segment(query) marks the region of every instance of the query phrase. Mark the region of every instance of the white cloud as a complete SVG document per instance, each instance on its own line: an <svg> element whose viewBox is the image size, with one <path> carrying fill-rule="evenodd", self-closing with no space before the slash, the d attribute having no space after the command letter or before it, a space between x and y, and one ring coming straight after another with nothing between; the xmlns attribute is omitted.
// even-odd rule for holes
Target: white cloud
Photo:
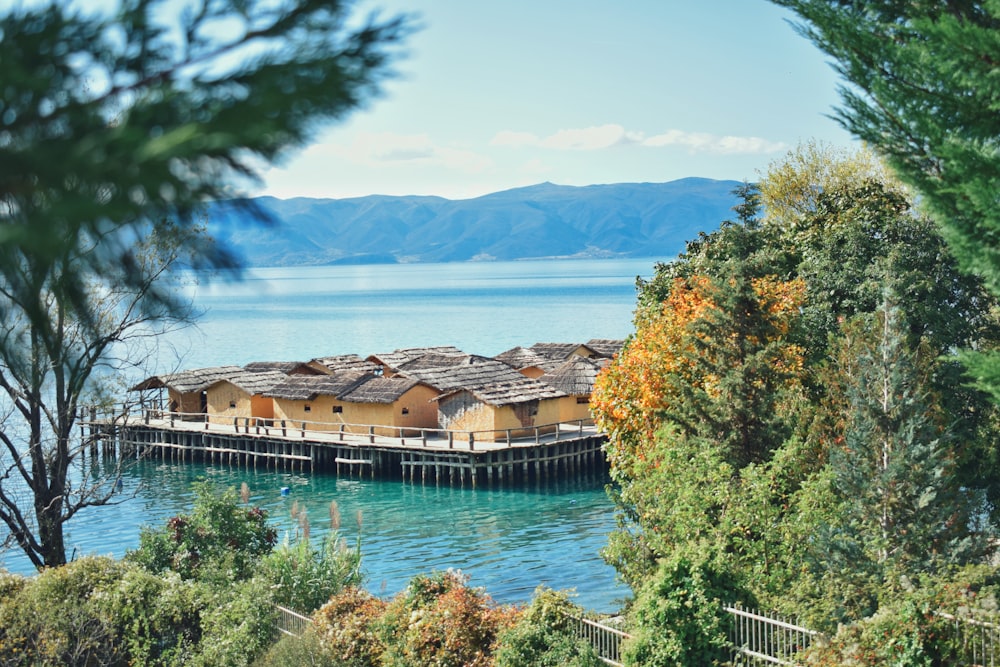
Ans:
<svg viewBox="0 0 1000 667"><path fill-rule="evenodd" d="M540 144L540 140L538 136L529 132L522 132L509 130L505 130L497 133L490 142L490 146L501 146L517 148L527 146L536 146Z"/></svg>
<svg viewBox="0 0 1000 667"><path fill-rule="evenodd" d="M707 133L691 133L673 129L664 133L646 138L641 142L643 146L653 147L676 146L685 146L693 153L736 154L767 154L788 150L788 145L781 142L775 142L756 137L718 136Z"/></svg>
<svg viewBox="0 0 1000 667"><path fill-rule="evenodd" d="M544 139L540 144L544 147L561 150L593 150L602 149L625 143L633 143L642 138L638 134L628 132L621 125L613 124L577 129L563 129Z"/></svg>
<svg viewBox="0 0 1000 667"><path fill-rule="evenodd" d="M422 166L435 166L471 172L479 172L492 166L492 159L470 150L438 145L426 134L405 135L387 132L356 134L350 144L327 144L329 153L352 163L371 167L401 165Z"/></svg>

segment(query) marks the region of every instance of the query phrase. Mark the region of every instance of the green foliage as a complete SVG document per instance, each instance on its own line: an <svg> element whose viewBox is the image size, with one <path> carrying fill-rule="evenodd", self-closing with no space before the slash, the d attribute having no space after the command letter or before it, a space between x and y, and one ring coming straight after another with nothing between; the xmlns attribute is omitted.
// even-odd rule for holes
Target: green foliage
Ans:
<svg viewBox="0 0 1000 667"><path fill-rule="evenodd" d="M313 632L309 632L301 637L284 636L265 653L253 663L253 667L351 667L357 663L342 661L329 655L320 638Z"/></svg>
<svg viewBox="0 0 1000 667"><path fill-rule="evenodd" d="M967 621L994 617L997 610L995 572L990 567L976 566L937 574L934 578L922 577L911 582L907 579L891 598L884 600L877 612L857 622L840 626L828 640L815 641L806 654L807 664L819 667L833 667L846 664L862 666L919 667L975 663L970 637L981 634L980 629Z"/></svg>
<svg viewBox="0 0 1000 667"><path fill-rule="evenodd" d="M201 615L202 637L197 653L186 664L196 667L244 667L269 648L273 641L277 612L270 598L270 591L264 582L257 580L237 582L216 590L208 597Z"/></svg>
<svg viewBox="0 0 1000 667"><path fill-rule="evenodd" d="M285 541L261 561L258 576L268 583L274 592L275 603L303 613L310 613L327 603L331 596L345 588L360 585L362 578L360 567L361 559L360 542L353 548L349 548L337 532L330 532L318 549L305 539L300 539L294 544Z"/></svg>
<svg viewBox="0 0 1000 667"><path fill-rule="evenodd" d="M649 667L703 667L723 664L729 659L728 618L722 607L726 603L731 603L740 595L738 581L723 563L703 554L685 555L678 551L661 562L656 573L638 592L630 611L630 623L633 639L624 644L623 653L625 664Z"/></svg>
<svg viewBox="0 0 1000 667"><path fill-rule="evenodd" d="M500 633L494 657L494 667L599 667L604 664L588 642L577 637L576 630L570 619L584 616L583 610L571 602L567 593L540 587L535 592L531 604L521 614L516 624Z"/></svg>
<svg viewBox="0 0 1000 667"><path fill-rule="evenodd" d="M339 667L376 667L381 664L385 646L380 630L381 620L386 611L386 602L357 587L347 587L330 598L328 602L313 615L313 631L319 639L324 653Z"/></svg>
<svg viewBox="0 0 1000 667"><path fill-rule="evenodd" d="M96 591L104 591L114 586L126 569L124 565L109 558L84 558L59 568L46 569L0 601L0 664L49 666L126 665L126 655L119 643L113 619L105 617Z"/></svg>
<svg viewBox="0 0 1000 667"><path fill-rule="evenodd" d="M498 633L512 623L512 612L495 606L485 592L467 586L467 577L459 572L448 571L415 576L403 592L390 602L380 622L385 648L381 663L387 667L408 667L412 665L436 665L440 667L485 667L490 664Z"/></svg>
<svg viewBox="0 0 1000 667"><path fill-rule="evenodd" d="M124 652L135 665L162 666L186 664L197 652L204 633L202 614L211 603L210 593L204 585L197 582L183 580L175 573L153 574L137 566L127 564L115 586L101 592L99 606L105 618L114 624L116 636Z"/></svg>
<svg viewBox="0 0 1000 667"><path fill-rule="evenodd" d="M231 488L219 493L208 482L202 481L194 484L195 503L191 514L174 516L161 528L144 528L141 533L139 547L126 555L127 559L155 573L171 570L177 572L182 578L204 580L220 584L247 579L253 574L260 559L272 551L277 538L277 530L268 524L266 511L259 508L246 508L241 506L236 491Z"/></svg>
<svg viewBox="0 0 1000 667"><path fill-rule="evenodd" d="M993 111L1000 103L1000 86L997 82L995 54L1000 50L1000 6L995 2L884 2L873 0L858 0L846 3L829 0L772 0L795 11L803 20L798 29L831 57L847 85L839 88L843 104L836 114L841 124L884 156L903 180L918 190L963 268L983 277L992 295L1000 296L1000 210L996 205L996 192L1000 191L1000 121ZM992 361L980 364L984 357L970 357L974 377L983 389L995 394L1000 383L1000 366Z"/></svg>
<svg viewBox="0 0 1000 667"><path fill-rule="evenodd" d="M230 199L255 182L267 167L308 142L323 122L341 118L377 93L397 45L410 28L406 17L360 21L349 16L352 3L335 0L197 2L181 11L172 0L120 1L89 7L67 0L5 4L0 14L0 264L0 409L7 418L0 427L0 459L7 474L0 481L0 519L36 568L66 563L63 524L84 507L106 504L113 495L115 476L74 487L71 465L85 449L76 442L74 424L83 395L106 377L145 362L149 349L131 350L125 342L147 338L175 319L187 317L167 270L180 261L194 268L236 268L235 258L199 230L204 202ZM245 201L239 204L265 218L262 210Z"/></svg>

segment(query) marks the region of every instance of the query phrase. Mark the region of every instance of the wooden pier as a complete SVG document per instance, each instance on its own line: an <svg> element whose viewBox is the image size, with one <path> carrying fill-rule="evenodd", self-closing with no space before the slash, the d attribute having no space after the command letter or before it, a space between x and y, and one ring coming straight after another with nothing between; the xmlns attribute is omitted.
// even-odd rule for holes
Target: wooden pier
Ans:
<svg viewBox="0 0 1000 667"><path fill-rule="evenodd" d="M320 430L308 423L276 423L240 418L226 424L178 419L175 415L150 416L149 412L140 418L83 421L80 427L90 432L91 442L108 454L180 462L200 462L256 468L331 472L338 475L457 486L517 485L606 474L607 462L603 447L605 436L584 422L543 425L515 432L477 433L422 429L405 431L366 425L341 425L335 430Z"/></svg>

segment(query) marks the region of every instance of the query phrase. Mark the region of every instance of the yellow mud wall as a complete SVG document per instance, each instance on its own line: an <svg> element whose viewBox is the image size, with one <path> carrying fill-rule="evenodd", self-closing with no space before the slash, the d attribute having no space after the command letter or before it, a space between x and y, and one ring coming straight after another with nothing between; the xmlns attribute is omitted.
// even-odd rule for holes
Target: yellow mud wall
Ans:
<svg viewBox="0 0 1000 667"><path fill-rule="evenodd" d="M202 412L200 392L181 393L168 388L168 408L173 412L189 415L199 414ZM176 403L176 408L172 406Z"/></svg>
<svg viewBox="0 0 1000 667"><path fill-rule="evenodd" d="M273 399L273 416L275 420L285 419L294 422L317 422L306 426L310 430L339 431L342 424L360 425L364 428L350 427L344 429L350 432L368 432L367 425L413 428L435 428L437 424L437 405L430 400L438 394L432 388L417 384L392 404L360 403L344 402L333 397L321 396L312 401L294 401L283 399ZM397 435L398 431L377 432L383 435ZM334 406L341 408L341 412L334 412ZM309 412L304 411L307 404L310 408ZM402 414L404 407L409 414Z"/></svg>
<svg viewBox="0 0 1000 667"><path fill-rule="evenodd" d="M274 403L272 398L256 395L250 397L251 403L251 412L252 416L267 419L273 418L274 414Z"/></svg>
<svg viewBox="0 0 1000 667"><path fill-rule="evenodd" d="M565 422L574 422L580 420L591 420L590 407L589 401L578 402L578 399L587 399L588 396L569 396L560 399L560 421Z"/></svg>
<svg viewBox="0 0 1000 667"><path fill-rule="evenodd" d="M244 418L253 416L251 410L251 397L245 392L234 385L227 382L220 382L206 390L209 421L214 424L231 424L234 418Z"/></svg>

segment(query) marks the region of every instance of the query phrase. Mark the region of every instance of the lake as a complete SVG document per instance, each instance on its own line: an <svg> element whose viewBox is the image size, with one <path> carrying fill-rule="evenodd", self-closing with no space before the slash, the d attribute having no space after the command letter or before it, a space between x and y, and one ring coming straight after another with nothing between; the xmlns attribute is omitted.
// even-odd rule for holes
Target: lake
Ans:
<svg viewBox="0 0 1000 667"><path fill-rule="evenodd" d="M583 342L592 338L625 338L632 330L636 276L651 276L654 260L571 260L254 269L240 282L190 280L185 288L202 314L197 327L173 331L161 340L159 357L151 362L150 373L255 361L303 361L322 356L355 353L365 356L404 347L453 345L465 351L491 356L515 346L544 342ZM514 489L475 489L340 478L327 474L295 474L201 465L169 465L147 460L128 472L120 505L85 510L70 523L67 542L74 554L107 553L117 556L136 546L141 525L156 525L191 506L191 481L204 476L226 487L246 483L282 531L292 530L290 507L296 502L308 512L315 538L328 530L328 506L335 499L344 518L342 532L352 540L358 535L357 514L361 516L362 565L370 591L394 594L415 574L455 567L471 575L471 585L482 586L500 602L526 602L537 585L576 590L578 603L597 611L613 611L628 592L598 555L615 523L613 509L600 478ZM0 564L13 571L31 571L26 559L11 551L0 555Z"/></svg>

